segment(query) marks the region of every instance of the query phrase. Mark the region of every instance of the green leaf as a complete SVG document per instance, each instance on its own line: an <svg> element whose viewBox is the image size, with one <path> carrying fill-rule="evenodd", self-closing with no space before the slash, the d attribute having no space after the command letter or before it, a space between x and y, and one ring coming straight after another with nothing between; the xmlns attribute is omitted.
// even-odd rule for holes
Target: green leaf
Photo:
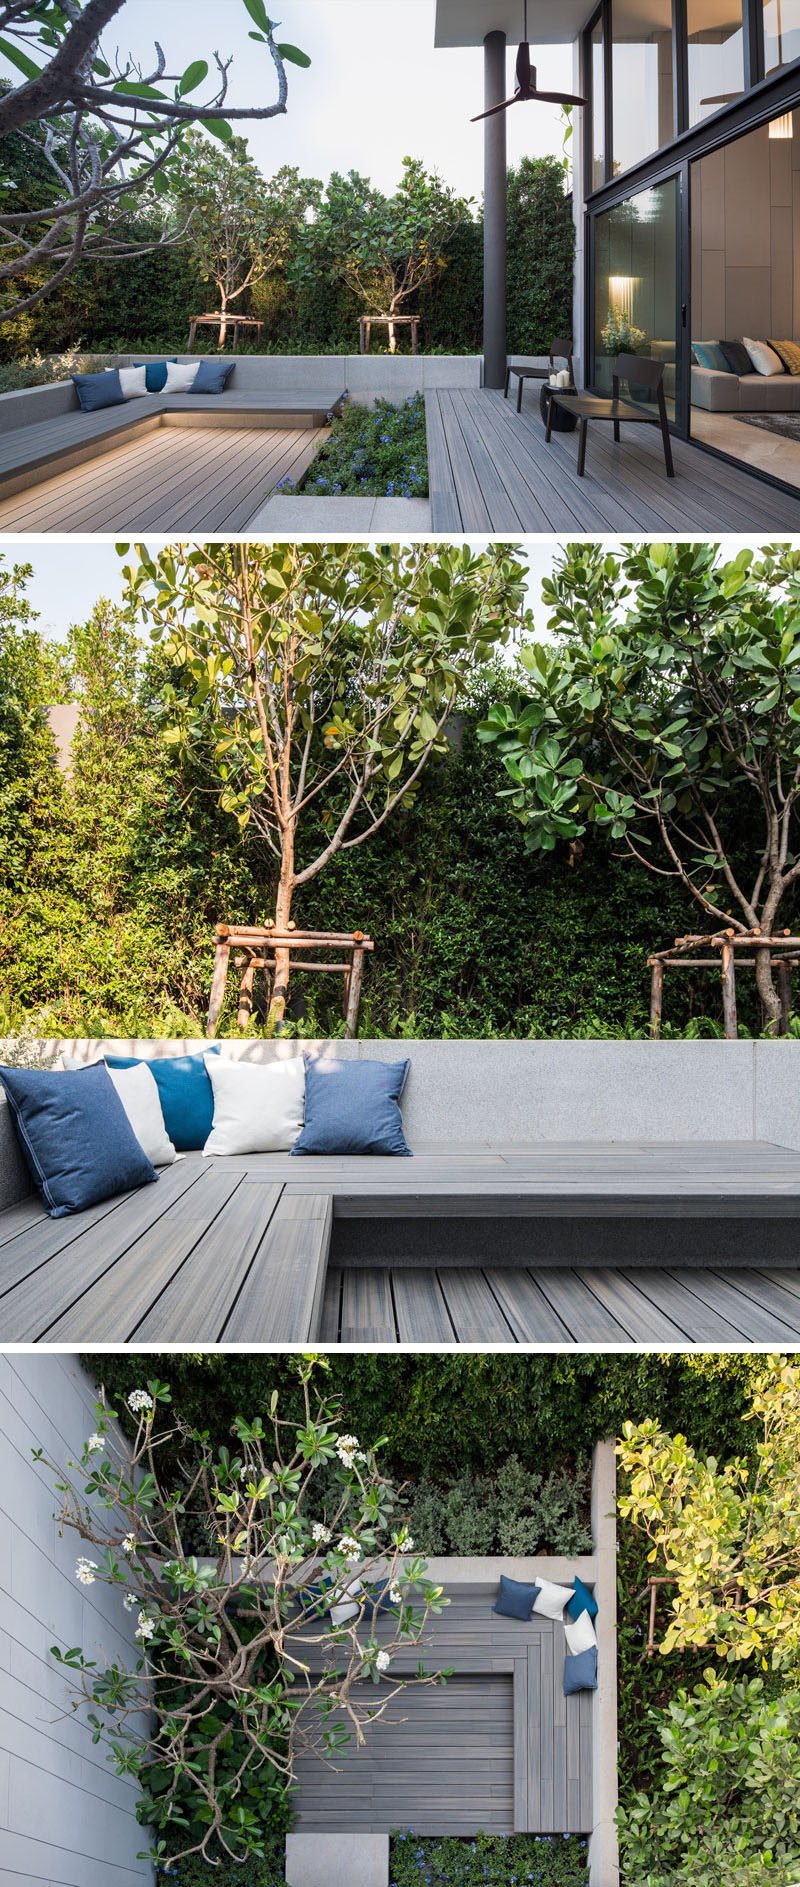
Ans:
<svg viewBox="0 0 800 1887"><path fill-rule="evenodd" d="M309 56L291 44L281 43L277 45L277 51L283 60L302 68L308 68L312 64Z"/></svg>
<svg viewBox="0 0 800 1887"><path fill-rule="evenodd" d="M43 69L38 66L20 49L4 38L0 38L0 53L29 79L37 79Z"/></svg>
<svg viewBox="0 0 800 1887"><path fill-rule="evenodd" d="M261 29L263 33L269 34L272 24L266 12L263 0L243 0L246 10L257 27Z"/></svg>
<svg viewBox="0 0 800 1887"><path fill-rule="evenodd" d="M204 60L200 59L191 63L184 72L179 84L179 94L183 96L192 91L206 79L209 70L208 63Z"/></svg>
<svg viewBox="0 0 800 1887"><path fill-rule="evenodd" d="M223 143L229 143L234 135L230 124L224 119L217 120L213 119L205 122L205 129L213 136Z"/></svg>

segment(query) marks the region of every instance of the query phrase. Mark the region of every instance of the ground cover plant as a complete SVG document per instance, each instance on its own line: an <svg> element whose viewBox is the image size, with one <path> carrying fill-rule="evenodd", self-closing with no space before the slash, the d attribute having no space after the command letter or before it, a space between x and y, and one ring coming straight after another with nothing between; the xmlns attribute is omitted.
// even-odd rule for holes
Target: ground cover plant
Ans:
<svg viewBox="0 0 800 1887"><path fill-rule="evenodd" d="M378 399L373 408L348 404L340 417L334 418L329 439L322 445L296 487L307 495L377 495L410 498L428 496L427 450L424 399L420 392L398 405L386 399ZM292 489L292 480L284 480L277 489Z"/></svg>
<svg viewBox="0 0 800 1887"><path fill-rule="evenodd" d="M412 1830L396 1832L390 1843L390 1887L455 1887L525 1887L585 1887L587 1863L586 1842L578 1836L549 1836L526 1834L492 1836L481 1832L475 1838L418 1836Z"/></svg>

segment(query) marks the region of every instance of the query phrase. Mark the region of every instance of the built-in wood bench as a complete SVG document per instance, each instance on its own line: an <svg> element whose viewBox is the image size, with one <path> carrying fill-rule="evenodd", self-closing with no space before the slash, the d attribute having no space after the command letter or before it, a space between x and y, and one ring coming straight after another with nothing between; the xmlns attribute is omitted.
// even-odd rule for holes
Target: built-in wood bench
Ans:
<svg viewBox="0 0 800 1887"><path fill-rule="evenodd" d="M800 1329L800 1043L352 1042L318 1046L342 1057L409 1055L411 1066L402 1106L413 1159L265 1155L206 1160L194 1152L163 1171L157 1183L69 1218L51 1221L32 1194L4 1099L0 1107L0 1341L372 1342L796 1342ZM221 1044L256 1061L287 1052L282 1044ZM108 1043L113 1052L176 1053L183 1043ZM72 1042L69 1051L94 1056L98 1044Z"/></svg>

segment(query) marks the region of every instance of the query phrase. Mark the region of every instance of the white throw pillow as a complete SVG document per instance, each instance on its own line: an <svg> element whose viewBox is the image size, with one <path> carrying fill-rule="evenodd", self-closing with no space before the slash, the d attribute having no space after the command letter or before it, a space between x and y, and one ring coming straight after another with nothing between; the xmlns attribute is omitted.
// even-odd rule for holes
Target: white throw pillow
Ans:
<svg viewBox="0 0 800 1887"><path fill-rule="evenodd" d="M305 1071L302 1056L260 1065L208 1055L203 1058L213 1090L214 1108L212 1131L203 1149L204 1155L250 1154L288 1150L299 1136L304 1123Z"/></svg>
<svg viewBox="0 0 800 1887"><path fill-rule="evenodd" d="M146 366L140 367L122 367L118 369L120 382L123 395L126 400L143 396L147 393L146 380ZM106 372L114 371L114 369L106 368Z"/></svg>
<svg viewBox="0 0 800 1887"><path fill-rule="evenodd" d="M110 1078L122 1104L130 1125L145 1155L155 1167L172 1164L178 1156L166 1129L158 1087L150 1068L144 1063L138 1063L129 1068L117 1069L107 1068ZM83 1060L65 1055L61 1059L64 1070L78 1070L87 1065Z"/></svg>
<svg viewBox="0 0 800 1887"><path fill-rule="evenodd" d="M536 1580L539 1588L533 1607L533 1612L555 1620L562 1620L565 1605L573 1596L573 1588L559 1585L543 1580Z"/></svg>
<svg viewBox="0 0 800 1887"><path fill-rule="evenodd" d="M166 373L165 392L187 392L191 389L199 367L199 361L194 361L190 363L166 363Z"/></svg>
<svg viewBox="0 0 800 1887"><path fill-rule="evenodd" d="M565 1615L564 1621L567 1649L571 1655L577 1655L596 1646L597 1642L596 1633L592 1619L588 1611L583 1611L576 1621Z"/></svg>
<svg viewBox="0 0 800 1887"><path fill-rule="evenodd" d="M744 337L744 345L750 357L756 372L765 377L771 377L777 374L781 374L785 371L783 363L773 349L766 343Z"/></svg>

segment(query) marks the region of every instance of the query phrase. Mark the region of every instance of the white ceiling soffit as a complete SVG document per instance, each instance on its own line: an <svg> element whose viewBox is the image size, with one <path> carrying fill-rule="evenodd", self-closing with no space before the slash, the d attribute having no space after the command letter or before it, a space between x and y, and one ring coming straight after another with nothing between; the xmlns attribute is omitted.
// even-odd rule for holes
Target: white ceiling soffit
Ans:
<svg viewBox="0 0 800 1887"><path fill-rule="evenodd" d="M517 44L522 36L523 0L436 0L434 46L441 47L479 46L490 31L504 30L510 43ZM584 27L595 8L596 0L528 0L528 38L533 45L571 44Z"/></svg>

